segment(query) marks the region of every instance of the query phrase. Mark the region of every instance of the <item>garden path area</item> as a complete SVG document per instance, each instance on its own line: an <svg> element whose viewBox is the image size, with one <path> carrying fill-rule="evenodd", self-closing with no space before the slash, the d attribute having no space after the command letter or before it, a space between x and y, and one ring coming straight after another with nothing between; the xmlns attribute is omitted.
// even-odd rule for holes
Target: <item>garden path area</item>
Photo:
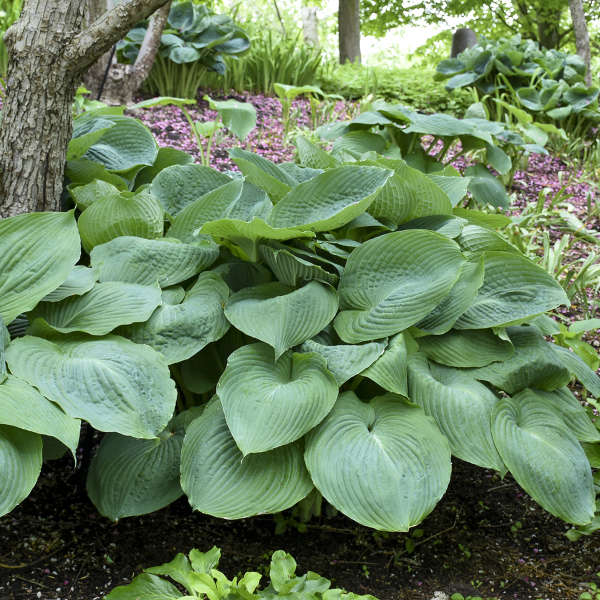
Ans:
<svg viewBox="0 0 600 600"><path fill-rule="evenodd" d="M204 551L216 544L222 549L221 569L232 576L240 572L267 569L272 551L282 548L297 558L299 574L312 570L332 580L333 584L363 594L371 593L381 600L430 600L436 591L473 597L525 600L576 600L586 589L585 582L600 584L599 541L597 535L570 542L564 534L570 527L539 508L508 476L503 481L495 474L453 458L454 472L448 492L426 520L407 534L377 533L342 516L321 519L299 527L287 511L282 521L269 516L230 522L192 513L185 497L152 515L125 519L115 524L100 516L87 497L71 461L65 459L45 464L39 483L28 498L0 522L0 600L99 600L113 587L129 580L143 568L169 561L178 552L187 552L194 547ZM555 158L538 156L531 159L527 173L518 172L514 187L517 194L515 210L536 199L543 187L558 192L568 179L573 211L583 220L589 207L600 201L594 188L570 166ZM277 162L293 159L293 145L285 146L278 100L262 96L237 98L254 102L258 113L258 125L248 138L247 147ZM161 144L179 148L198 156L185 119L177 107L160 107L135 114L149 126ZM226 134L218 134L212 164L219 169L231 168L226 149L239 144ZM306 104L299 100L293 113L300 125L309 126ZM215 115L201 106L193 115L204 120ZM589 229L600 230L599 213L586 223ZM582 318L576 306L571 307L572 316ZM600 341L591 334L586 339L598 346ZM276 535L276 525L285 531Z"/></svg>

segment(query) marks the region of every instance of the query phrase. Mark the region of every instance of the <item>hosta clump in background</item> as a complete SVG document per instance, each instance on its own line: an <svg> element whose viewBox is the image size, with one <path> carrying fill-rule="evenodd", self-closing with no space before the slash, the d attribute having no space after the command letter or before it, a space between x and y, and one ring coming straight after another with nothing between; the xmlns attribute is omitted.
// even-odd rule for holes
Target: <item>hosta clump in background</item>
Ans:
<svg viewBox="0 0 600 600"><path fill-rule="evenodd" d="M87 478L89 495L102 514L112 519L155 511L185 493L194 509L227 519L281 511L300 502L314 504L321 497L359 523L381 530L404 531L421 521L443 496L451 475L451 455L513 477L546 511L581 526L591 522L596 507L590 459L596 465L600 435L567 386L574 374L597 397L600 393L600 380L576 355L543 339L544 313L569 302L560 286L494 230L508 218L459 207L468 186L461 175L375 154L327 153L299 139L300 164L276 164L242 149L230 153L242 173L229 175L162 154L149 144L140 147L94 135L95 124L84 120L69 170L69 190L80 212L24 215L0 222L0 315L8 328L0 336L0 512L7 513L27 495L37 480L48 435L74 452L81 419L105 433ZM121 119L107 113L107 132L123 126ZM118 152L129 154L128 170L118 172Z"/></svg>
<svg viewBox="0 0 600 600"><path fill-rule="evenodd" d="M301 576L296 575L296 562L292 556L281 550L274 552L271 559L269 571L270 583L260 590L261 573L255 572L247 572L240 578L234 577L231 581L217 568L221 554L218 548L214 547L205 553L192 549L188 556L180 553L170 562L159 566L146 569L144 573L136 577L130 584L116 587L106 596L107 600L149 600L154 597L163 600L190 600L194 598L206 596L209 600L271 600L277 598L301 598L305 600L378 600L370 595L359 595L337 588L332 588L329 580L311 571ZM163 577L168 577L186 590L187 594L182 594L179 588Z"/></svg>

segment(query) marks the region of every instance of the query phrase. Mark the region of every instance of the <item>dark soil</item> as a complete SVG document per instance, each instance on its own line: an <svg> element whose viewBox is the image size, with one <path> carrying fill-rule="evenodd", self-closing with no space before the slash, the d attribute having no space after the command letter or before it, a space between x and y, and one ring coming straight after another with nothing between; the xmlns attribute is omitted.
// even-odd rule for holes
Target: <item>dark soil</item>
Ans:
<svg viewBox="0 0 600 600"><path fill-rule="evenodd" d="M600 570L599 539L594 535L573 543L564 536L567 526L538 508L508 476L503 482L494 473L454 460L454 477L448 491L433 513L411 534L380 533L364 528L341 516L312 521L304 534L290 523L285 534L275 535L275 518L267 516L237 521L223 521L192 512L185 498L154 514L121 520L116 525L100 516L78 487L72 464L65 459L47 464L31 497L0 521L0 599L5 600L98 600L113 587L129 580L143 569L172 559L177 552L188 552L193 546L205 551L214 545L222 547L221 569L230 576L249 570L265 571L272 551L282 548L298 560L298 574L311 569L332 580L333 584L361 594L372 593L382 600L430 600L435 591L502 599L576 600L584 589L583 582L598 581L594 574Z"/></svg>

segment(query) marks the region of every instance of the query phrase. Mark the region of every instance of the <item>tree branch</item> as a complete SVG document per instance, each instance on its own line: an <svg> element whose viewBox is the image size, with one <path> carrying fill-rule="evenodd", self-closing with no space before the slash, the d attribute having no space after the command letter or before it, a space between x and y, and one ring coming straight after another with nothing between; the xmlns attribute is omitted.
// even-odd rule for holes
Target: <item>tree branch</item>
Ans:
<svg viewBox="0 0 600 600"><path fill-rule="evenodd" d="M66 60L76 72L83 72L119 40L138 22L146 18L156 10L166 4L168 0L124 0L116 5L91 24L88 28L82 31L73 38L67 47L65 53Z"/></svg>

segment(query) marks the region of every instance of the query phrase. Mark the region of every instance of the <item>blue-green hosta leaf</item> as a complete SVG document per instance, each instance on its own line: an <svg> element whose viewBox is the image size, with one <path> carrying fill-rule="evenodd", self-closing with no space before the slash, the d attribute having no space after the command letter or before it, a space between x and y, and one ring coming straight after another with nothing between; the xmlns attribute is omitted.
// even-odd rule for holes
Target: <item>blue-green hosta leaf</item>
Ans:
<svg viewBox="0 0 600 600"><path fill-rule="evenodd" d="M74 186L70 186L70 195L80 211L83 211L97 201L110 197L119 198L122 191L125 191L120 189L111 183L98 179L96 179L91 182L84 185Z"/></svg>
<svg viewBox="0 0 600 600"><path fill-rule="evenodd" d="M470 177L464 177L459 174L455 176L432 173L427 175L448 197L452 206L455 207L465 198L470 181Z"/></svg>
<svg viewBox="0 0 600 600"><path fill-rule="evenodd" d="M554 344L549 345L554 352L558 354L562 362L572 375L576 377L589 392L596 398L600 398L600 377L576 354L568 349Z"/></svg>
<svg viewBox="0 0 600 600"><path fill-rule="evenodd" d="M302 183L311 179L324 172L324 169L319 169L304 167L292 162L279 163L280 170L281 169L291 177L298 183Z"/></svg>
<svg viewBox="0 0 600 600"><path fill-rule="evenodd" d="M347 155L358 159L363 155L370 152L374 152L378 154L383 154L386 147L386 139L380 134L362 129L360 130L351 131L336 139L331 150L333 155L339 158Z"/></svg>
<svg viewBox="0 0 600 600"><path fill-rule="evenodd" d="M458 319L471 305L483 283L484 275L484 266L483 257L465 262L462 268L458 279L452 288L448 296L423 319L416 324L417 328L432 334L439 335L448 332L454 325Z"/></svg>
<svg viewBox="0 0 600 600"><path fill-rule="evenodd" d="M281 198L287 194L297 183L295 179L274 163L256 154L237 148L235 148L229 151L229 155L239 168L247 180L266 192L274 203L278 202Z"/></svg>
<svg viewBox="0 0 600 600"><path fill-rule="evenodd" d="M292 286L297 286L307 281L314 280L322 281L333 285L337 284L339 278L336 274L328 272L320 266L309 261L291 252L290 249L284 246L273 246L261 245L259 249L261 255L274 274L281 283Z"/></svg>
<svg viewBox="0 0 600 600"><path fill-rule="evenodd" d="M534 395L545 405L552 408L579 441L583 442L594 443L600 441L600 432L591 420L580 402L567 387L563 387L550 392L546 392L541 390L527 390Z"/></svg>
<svg viewBox="0 0 600 600"><path fill-rule="evenodd" d="M297 136L296 141L296 146L298 153L298 157L300 164L306 167L314 169L325 169L334 168L340 166L340 162L328 152L325 151L302 136Z"/></svg>
<svg viewBox="0 0 600 600"><path fill-rule="evenodd" d="M86 153L89 148L100 140L108 130L117 124L110 120L100 117L91 119L90 118L80 119L75 119L73 129L72 137L67 148L67 160L79 159Z"/></svg>
<svg viewBox="0 0 600 600"><path fill-rule="evenodd" d="M467 221L458 217L450 215L431 215L429 216L416 218L399 226L397 230L421 229L425 229L437 232L451 239L456 239L460 234Z"/></svg>
<svg viewBox="0 0 600 600"><path fill-rule="evenodd" d="M476 202L484 206L489 205L496 207L508 208L510 202L505 189L501 182L481 164L477 164L467 168L464 174L470 178L468 189Z"/></svg>
<svg viewBox="0 0 600 600"><path fill-rule="evenodd" d="M406 333L399 333L391 338L384 352L374 363L361 373L361 375L370 379L389 392L408 397L408 377L407 372L408 358L410 354L417 351L417 345L413 339Z"/></svg>
<svg viewBox="0 0 600 600"><path fill-rule="evenodd" d="M182 594L175 585L153 574L144 573L134 578L132 582L126 585L122 585L115 588L106 596L106 600L182 600Z"/></svg>
<svg viewBox="0 0 600 600"><path fill-rule="evenodd" d="M511 343L498 337L490 330L454 330L442 335L427 336L418 338L419 349L429 358L438 363L449 366L465 368L472 367L483 367L495 361L504 361L510 358L514 353L514 349Z"/></svg>
<svg viewBox="0 0 600 600"><path fill-rule="evenodd" d="M333 506L354 520L366 526L385 531L405 531L417 524L432 510L444 493L449 482L451 469L449 445L431 418L426 416L420 408L403 402L399 397L392 395L377 397L367 404L362 402L350 391L340 396L334 408L325 421L306 437L305 461L316 487Z"/></svg>
<svg viewBox="0 0 600 600"><path fill-rule="evenodd" d="M124 192L118 197L107 197L97 201L83 211L78 222L79 230L83 247L88 253L96 246L102 244L120 236L135 236L149 239L162 238L164 225L162 208L156 199L146 190L137 193Z"/></svg>
<svg viewBox="0 0 600 600"><path fill-rule="evenodd" d="M444 138L454 138L464 136L471 136L480 139L489 144L493 144L493 140L491 136L500 133L503 129L503 125L485 120L472 118L468 119L460 119L444 114L438 113L429 115L417 113L411 113L410 118L410 126L403 130L406 134L414 132L424 134L428 134Z"/></svg>
<svg viewBox="0 0 600 600"><path fill-rule="evenodd" d="M138 120L132 118L118 115L104 115L102 118L115 124L107 130L100 140L88 149L83 158L100 163L108 170L118 173L123 173L136 167L150 165L155 162L158 151L158 146L150 130Z"/></svg>
<svg viewBox="0 0 600 600"><path fill-rule="evenodd" d="M93 270L87 267L78 265L73 268L63 283L57 288L43 298L43 302L58 302L72 296L81 296L93 288L96 281L96 275Z"/></svg>
<svg viewBox="0 0 600 600"><path fill-rule="evenodd" d="M513 398L504 398L497 403L492 420L492 431L495 444L504 462L520 486L547 511L567 522L584 525L592 520L595 510L595 498L590 465L580 444L552 407L548 405L531 390L524 390Z"/></svg>
<svg viewBox="0 0 600 600"><path fill-rule="evenodd" d="M194 162L193 156L183 151L168 147L161 147L158 152L157 157L152 166L148 166L139 171L135 179L134 189L139 189L142 185L151 184L157 177L159 173L169 167L177 165L188 165ZM165 206L163 206L166 212L169 212ZM153 195L157 195L154 190Z"/></svg>
<svg viewBox="0 0 600 600"><path fill-rule="evenodd" d="M73 191L78 186L88 184L96 180L101 180L108 183L122 191L128 190L128 183L125 178L109 171L102 165L96 162L82 158L82 159L67 161L65 168L65 175L71 183L68 188L72 196ZM90 196L92 202L95 196Z"/></svg>
<svg viewBox="0 0 600 600"><path fill-rule="evenodd" d="M266 268L261 265L241 260L234 260L219 264L211 270L222 278L233 292L236 292L246 288L255 286L273 281L272 273Z"/></svg>
<svg viewBox="0 0 600 600"><path fill-rule="evenodd" d="M348 223L360 214L364 213L392 174L391 170L374 167L348 165L328 170L308 181L299 184L276 204L269 218L270 224L278 228L295 227L317 231L325 231L338 228Z"/></svg>
<svg viewBox="0 0 600 600"><path fill-rule="evenodd" d="M270 283L242 290L232 295L225 307L225 316L237 329L270 345L275 349L275 359L279 358L286 350L311 338L332 321L338 309L338 299L334 289L313 280L297 290L279 283Z"/></svg>
<svg viewBox="0 0 600 600"><path fill-rule="evenodd" d="M377 163L394 169L394 175L389 178L386 185L369 208L369 213L379 219L384 219L396 225L402 224L417 218L433 215L452 215L452 205L448 196L429 176L409 166L403 161L384 161Z"/></svg>
<svg viewBox="0 0 600 600"><path fill-rule="evenodd" d="M500 174L505 174L509 172L512 166L512 162L510 158L502 149L495 145L486 144L486 156L488 164Z"/></svg>
<svg viewBox="0 0 600 600"><path fill-rule="evenodd" d="M181 449L185 432L184 428L169 427L154 439L138 439L121 435L117 433L110 433L104 436L91 463L87 479L87 490L90 498L101 514L114 521L124 517L141 515L161 509L177 499L183 494L179 481Z"/></svg>
<svg viewBox="0 0 600 600"><path fill-rule="evenodd" d="M7 376L7 372L5 358L5 352L10 342L10 334L8 330L4 324L2 317L0 315L0 385L5 380Z"/></svg>
<svg viewBox="0 0 600 600"><path fill-rule="evenodd" d="M537 266L529 259L512 252L494 252L485 252L484 257L485 272L483 283L473 303L457 321L455 327L461 329L478 329L503 326L545 312L563 304L568 306L570 303L562 287L543 269Z"/></svg>
<svg viewBox="0 0 600 600"><path fill-rule="evenodd" d="M327 368L334 376L339 387L351 378L365 370L377 360L384 352L386 348L386 342L374 342L358 345L343 344L335 345L327 345L312 339L303 343L301 347L301 352L314 352L319 354L324 357L327 363Z"/></svg>
<svg viewBox="0 0 600 600"><path fill-rule="evenodd" d="M214 400L189 427L184 440L181 459L181 485L194 509L213 516L231 519L242 518L259 514L278 512L294 505L307 495L314 486L304 464L301 446L297 443L280 447L270 451L243 457L228 428L220 402Z"/></svg>
<svg viewBox="0 0 600 600"><path fill-rule="evenodd" d="M166 213L173 217L191 203L215 189L231 182L231 178L208 166L195 165L176 165L163 169L152 181L151 192L159 201Z"/></svg>
<svg viewBox="0 0 600 600"><path fill-rule="evenodd" d="M549 391L562 387L570 381L570 372L564 365L561 355L555 352L552 346L546 343L538 329L534 327L521 326L508 328L507 332L514 347L514 355L502 362L496 362L472 371L473 376L478 379L486 381L510 394L516 393L528 387L533 387Z"/></svg>
<svg viewBox="0 0 600 600"><path fill-rule="evenodd" d="M30 213L0 220L0 316L7 326L21 313L30 310L41 300L65 281L80 256L80 242L73 211L63 213Z"/></svg>
<svg viewBox="0 0 600 600"><path fill-rule="evenodd" d="M80 421L70 417L57 406L44 397L34 388L24 381L9 374L7 378L0 386L0 424L7 425L54 438L60 441L69 448L74 458L78 443L80 428Z"/></svg>
<svg viewBox="0 0 600 600"><path fill-rule="evenodd" d="M226 128L230 130L239 140L244 141L251 130L256 127L257 115L256 110L251 103L241 102L234 99L230 99L222 101L216 101L206 96L203 98L208 101L211 109L217 111L221 117Z"/></svg>
<svg viewBox="0 0 600 600"><path fill-rule="evenodd" d="M240 247L250 259L255 261L259 259L258 249L260 241L265 240L283 241L300 238L310 238L315 236L313 231L294 228L276 228L265 222L262 218L255 217L248 221L231 218L226 218L206 223L201 230L201 234L209 234L216 238L228 240Z"/></svg>
<svg viewBox="0 0 600 600"><path fill-rule="evenodd" d="M463 249L471 252L498 251L519 253L519 251L496 232L488 228L473 224L468 224L463 229L457 240Z"/></svg>
<svg viewBox="0 0 600 600"><path fill-rule="evenodd" d="M71 417L84 419L99 431L112 431L138 438L154 438L166 427L175 407L176 393L174 382L170 378L168 368L161 355L149 347L136 344L122 337L111 335L98 339L79 334L72 334L52 340L29 336L13 340L7 351L7 362L12 373L34 386L45 396L57 404Z"/></svg>
<svg viewBox="0 0 600 600"><path fill-rule="evenodd" d="M98 283L89 291L80 296L73 296L59 302L41 302L32 313L33 318L41 318L53 329L62 333L69 333L77 331L99 336L106 334L119 326L147 320L161 302L161 289L156 283L154 286L110 281Z"/></svg>
<svg viewBox="0 0 600 600"><path fill-rule="evenodd" d="M425 413L433 417L441 431L448 440L453 454L461 459L485 468L492 468L502 473L506 470L492 439L491 424L491 416L498 399L495 394L484 385L465 372L429 363L423 354L417 353L410 356L408 365L410 398L424 409Z"/></svg>
<svg viewBox="0 0 600 600"><path fill-rule="evenodd" d="M157 282L162 287L168 287L186 280L207 268L218 258L219 249L211 240L201 240L192 244L183 243L174 238L164 238L153 240L130 236L120 236L104 244L95 247L90 253L91 265L100 281L119 281L149 285Z"/></svg>
<svg viewBox="0 0 600 600"><path fill-rule="evenodd" d="M201 273L196 283L183 297L170 302L166 298L146 322L134 324L123 329L124 334L138 344L145 344L160 352L169 364L180 362L193 356L208 344L222 337L229 328L229 323L224 317L223 306L229 295L229 288L218 275L210 272Z"/></svg>
<svg viewBox="0 0 600 600"><path fill-rule="evenodd" d="M6 425L0 425L0 483L0 517L5 515L26 498L34 487L40 473L42 462L42 437L38 434Z"/></svg>
<svg viewBox="0 0 600 600"><path fill-rule="evenodd" d="M339 337L348 344L381 338L398 333L415 324L428 314L448 295L459 276L464 260L456 243L441 235L427 230L410 230L391 233L372 239L353 251L348 260L338 288L342 310L335 320L334 325Z"/></svg>
<svg viewBox="0 0 600 600"><path fill-rule="evenodd" d="M335 403L338 393L338 386L323 357L315 353L301 354L288 351L275 361L273 349L265 344L257 343L242 347L229 356L226 368L217 385L217 391L229 429L243 455L264 452L296 441L325 418Z"/></svg>

